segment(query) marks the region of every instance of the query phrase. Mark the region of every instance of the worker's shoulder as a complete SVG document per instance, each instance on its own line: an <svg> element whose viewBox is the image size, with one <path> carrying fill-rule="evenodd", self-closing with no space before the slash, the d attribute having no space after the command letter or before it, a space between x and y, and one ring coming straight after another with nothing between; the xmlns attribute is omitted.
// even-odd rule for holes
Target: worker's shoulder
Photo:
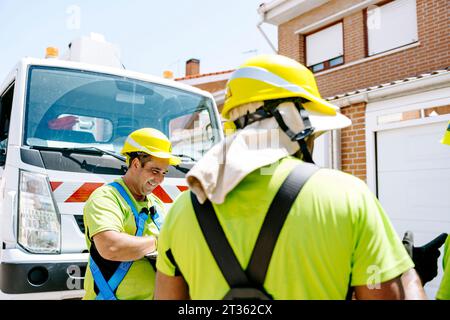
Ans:
<svg viewBox="0 0 450 320"><path fill-rule="evenodd" d="M367 191L367 186L365 182L358 178L352 175L339 170L332 169L319 167L319 170L309 178L307 183L310 187L314 186L316 188L322 188L326 187L343 191L352 191L359 190L364 192ZM304 163L300 160L291 156L285 158L281 161L279 166L280 170L278 170L277 175L280 173L280 176L286 175L297 165Z"/></svg>
<svg viewBox="0 0 450 320"><path fill-rule="evenodd" d="M369 194L370 191L366 183L362 180L348 173L333 169L322 168L310 178L305 187L315 192L318 192L325 195L339 195L350 194L354 196L359 195L363 196Z"/></svg>
<svg viewBox="0 0 450 320"><path fill-rule="evenodd" d="M178 211L182 212L187 210L187 209L191 208L193 209L191 202L191 193L190 189L185 191L181 192L175 199L170 209L170 211L178 212Z"/></svg>
<svg viewBox="0 0 450 320"><path fill-rule="evenodd" d="M329 184L335 186L337 185L341 188L349 188L353 189L354 188L361 189L361 188L365 189L367 186L365 182L357 177L348 173L339 170L326 168L320 168L320 170L312 177L312 181L315 181L315 183L324 184Z"/></svg>
<svg viewBox="0 0 450 320"><path fill-rule="evenodd" d="M108 185L104 185L99 187L93 191L84 205L83 210L85 217L90 216L107 215L112 211L110 210L114 211L118 208L120 212L120 204L118 199L114 192L112 187ZM105 210L106 207L109 210Z"/></svg>
<svg viewBox="0 0 450 320"><path fill-rule="evenodd" d="M87 202L95 201L101 199L107 199L116 200L115 192L113 187L109 184L105 184L105 185L99 187L92 192Z"/></svg>
<svg viewBox="0 0 450 320"><path fill-rule="evenodd" d="M193 207L191 201L191 190L187 190L180 193L175 199L170 208L166 217L165 224L169 222L174 223L177 221L185 219L191 217L194 213Z"/></svg>

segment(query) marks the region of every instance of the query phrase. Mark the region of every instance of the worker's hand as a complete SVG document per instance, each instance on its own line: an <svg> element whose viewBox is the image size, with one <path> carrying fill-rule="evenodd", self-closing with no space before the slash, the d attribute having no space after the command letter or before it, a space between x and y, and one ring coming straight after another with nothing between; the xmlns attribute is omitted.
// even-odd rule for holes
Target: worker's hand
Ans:
<svg viewBox="0 0 450 320"><path fill-rule="evenodd" d="M156 261L158 254L158 252L156 251L154 252L153 252L149 254L145 255L145 258L149 260L153 260Z"/></svg>
<svg viewBox="0 0 450 320"><path fill-rule="evenodd" d="M415 265L415 268L421 279L423 285L431 280L436 277L438 272L438 268L437 261L440 254L439 248L445 243L447 237L447 233L443 233L428 243L423 246L419 247L414 247L414 243L413 234L411 231L407 231L404 236L403 243L408 253L411 257Z"/></svg>
<svg viewBox="0 0 450 320"><path fill-rule="evenodd" d="M151 251L146 254L145 253L145 258L146 258L150 261L151 261L155 262L158 254L157 249L157 236L151 235L152 236L148 236L153 238L152 251Z"/></svg>

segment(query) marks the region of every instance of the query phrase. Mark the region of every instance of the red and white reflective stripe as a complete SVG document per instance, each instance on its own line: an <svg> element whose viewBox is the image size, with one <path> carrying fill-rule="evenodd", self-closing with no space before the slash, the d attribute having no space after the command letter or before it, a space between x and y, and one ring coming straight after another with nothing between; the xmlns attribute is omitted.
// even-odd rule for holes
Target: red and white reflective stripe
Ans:
<svg viewBox="0 0 450 320"><path fill-rule="evenodd" d="M181 192L188 189L188 188L189 187L185 186L165 185L164 186L160 186L156 187L153 193L156 196L162 201L165 203L172 203L173 201L178 195Z"/></svg>
<svg viewBox="0 0 450 320"><path fill-rule="evenodd" d="M81 182L67 182L51 181L50 183L56 202L73 203L81 203L86 202L95 189L105 184L103 183L89 182L85 183ZM159 198L164 203L172 203L179 193L188 189L188 186L178 185L159 185L152 193Z"/></svg>

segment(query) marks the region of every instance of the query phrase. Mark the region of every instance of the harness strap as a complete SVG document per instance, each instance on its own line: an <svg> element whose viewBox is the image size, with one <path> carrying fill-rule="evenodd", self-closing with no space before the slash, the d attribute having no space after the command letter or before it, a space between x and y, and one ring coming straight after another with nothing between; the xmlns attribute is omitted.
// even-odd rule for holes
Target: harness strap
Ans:
<svg viewBox="0 0 450 320"><path fill-rule="evenodd" d="M273 251L285 220L294 202L307 180L319 169L317 166L305 163L301 163L293 169L281 186L270 205L269 210L265 218L252 253L249 264L246 271L243 270L227 239L222 227L218 219L211 202L208 199L204 204L200 204L195 194L191 192L191 201L200 227L210 250L218 266L231 289L235 288L254 287L264 291L263 285L270 262Z"/></svg>
<svg viewBox="0 0 450 320"><path fill-rule="evenodd" d="M138 221L138 217L139 215L137 211L137 210L128 194L121 184L120 184L117 182L113 182L109 184L109 185L115 188L126 202L132 211L134 215L136 221Z"/></svg>
<svg viewBox="0 0 450 320"><path fill-rule="evenodd" d="M246 272L253 282L263 285L270 262L278 237L281 232L285 221L292 206L299 194L303 186L312 175L319 170L318 166L308 163L301 163L292 170L279 189L270 206L255 244Z"/></svg>
<svg viewBox="0 0 450 320"><path fill-rule="evenodd" d="M106 281L97 265L91 257L90 260L90 267L92 275L96 284L99 289L99 293L96 298L96 300L118 300L114 294L118 287L125 277L134 261L121 262L117 269L108 281ZM123 187L123 186L116 182L109 184L109 185L115 188L130 207L134 215L137 228L135 236L142 236L144 231L145 223L148 218L148 211L145 207L139 214L137 210L128 194Z"/></svg>
<svg viewBox="0 0 450 320"><path fill-rule="evenodd" d="M191 200L199 225L211 252L215 260L225 279L231 288L236 287L242 287L247 286L250 282L246 273L244 272L227 239L223 229L218 219L211 202L208 199L204 204L200 204L195 194L191 190Z"/></svg>
<svg viewBox="0 0 450 320"><path fill-rule="evenodd" d="M93 277L96 284L99 289L100 293L97 295L96 300L117 300L117 299L109 284L107 283L95 261L90 256L90 269Z"/></svg>
<svg viewBox="0 0 450 320"><path fill-rule="evenodd" d="M155 206L151 206L150 209L150 216L153 222L159 231L161 229L162 223L161 218L156 209Z"/></svg>

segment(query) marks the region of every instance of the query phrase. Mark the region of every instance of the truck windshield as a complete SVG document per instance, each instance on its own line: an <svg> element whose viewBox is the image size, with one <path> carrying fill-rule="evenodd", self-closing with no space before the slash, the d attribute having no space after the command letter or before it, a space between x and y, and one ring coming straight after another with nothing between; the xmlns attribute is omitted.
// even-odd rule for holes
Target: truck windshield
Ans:
<svg viewBox="0 0 450 320"><path fill-rule="evenodd" d="M173 143L173 154L185 155L181 158L187 162L198 159L220 140L219 123L214 110L214 103L210 98L177 88L129 78L79 70L33 66L29 72L27 91L24 145L57 148L87 147L91 146L119 153L128 134L137 129L145 127L155 128L165 133Z"/></svg>

